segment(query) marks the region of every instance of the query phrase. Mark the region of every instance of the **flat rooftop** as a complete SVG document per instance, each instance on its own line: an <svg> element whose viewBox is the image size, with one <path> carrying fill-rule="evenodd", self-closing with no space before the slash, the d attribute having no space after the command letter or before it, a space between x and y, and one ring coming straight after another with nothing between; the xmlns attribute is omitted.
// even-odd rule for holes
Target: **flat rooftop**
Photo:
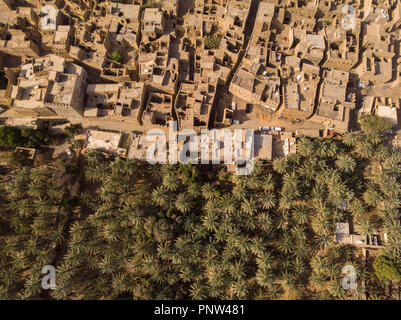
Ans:
<svg viewBox="0 0 401 320"><path fill-rule="evenodd" d="M112 153L117 151L120 142L122 137L122 133L116 133L103 131L89 130L87 133L85 147L89 149L99 149L99 150Z"/></svg>
<svg viewBox="0 0 401 320"><path fill-rule="evenodd" d="M395 126L399 125L398 124L398 120L397 111L398 111L396 107L384 106L378 106L377 109L377 115L384 118L389 121Z"/></svg>

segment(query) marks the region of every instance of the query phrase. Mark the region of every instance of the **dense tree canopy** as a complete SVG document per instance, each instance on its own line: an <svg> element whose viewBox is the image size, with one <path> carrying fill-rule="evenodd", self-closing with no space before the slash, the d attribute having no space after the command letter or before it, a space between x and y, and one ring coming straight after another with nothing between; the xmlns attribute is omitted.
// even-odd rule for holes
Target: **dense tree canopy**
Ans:
<svg viewBox="0 0 401 320"><path fill-rule="evenodd" d="M119 63L121 63L123 59L122 58L121 54L117 51L113 51L115 52L112 52L110 56L112 58L110 59Z"/></svg>
<svg viewBox="0 0 401 320"><path fill-rule="evenodd" d="M216 35L209 35L204 38L204 45L206 49L218 49L220 45L220 40L221 42L222 35L218 34L214 34Z"/></svg>
<svg viewBox="0 0 401 320"><path fill-rule="evenodd" d="M6 125L0 127L0 148L8 149L18 147L38 147L46 142L46 138L44 134L38 130L26 128L21 129L14 127Z"/></svg>
<svg viewBox="0 0 401 320"><path fill-rule="evenodd" d="M336 244L334 240L334 223L354 220L356 232L372 235L379 226L389 234L386 256L393 261L400 259L401 227L398 219L401 189L399 171L401 157L399 152L363 135L355 141L349 133L343 141L298 138L298 154L276 159L271 165L256 164L251 176L237 176L217 171L216 167L185 165L154 165L118 158L107 158L99 151L92 151L69 160L55 162L43 167L10 169L1 178L1 222L0 291L3 298L21 298L36 297L62 299L116 299L121 298L152 299L343 299L359 297L360 291L344 290L341 285L341 269L346 265L356 266L359 281L365 280L367 293L372 287L376 296L384 291L358 251L355 247ZM54 265L57 270L57 290L44 291L39 287L41 267L46 264ZM373 152L369 157L359 149L361 144ZM372 218L372 211L379 217L380 223ZM383 271L375 274L380 278Z"/></svg>
<svg viewBox="0 0 401 320"><path fill-rule="evenodd" d="M386 280L390 281L392 280L396 280L400 281L401 279L401 264L396 264L392 259L383 255L376 258L373 264L373 267L375 271L375 273L380 280Z"/></svg>
<svg viewBox="0 0 401 320"><path fill-rule="evenodd" d="M390 129L391 129L392 125L389 121L384 118L380 117L376 115L368 114L363 114L359 119L359 123L361 127L362 130L368 134L381 134Z"/></svg>

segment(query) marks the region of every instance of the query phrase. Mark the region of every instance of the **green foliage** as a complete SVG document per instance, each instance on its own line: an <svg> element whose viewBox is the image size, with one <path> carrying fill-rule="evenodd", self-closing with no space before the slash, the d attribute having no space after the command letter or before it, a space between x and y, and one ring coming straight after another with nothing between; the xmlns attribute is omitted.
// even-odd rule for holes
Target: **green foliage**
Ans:
<svg viewBox="0 0 401 320"><path fill-rule="evenodd" d="M272 165L255 164L252 174L221 181L209 173L207 166L187 164L150 166L146 163L119 158L107 158L100 151L91 150L67 163L59 161L48 167L31 168L23 167L0 176L0 230L4 240L0 250L0 278L1 296L7 299L22 298L37 298L42 292L36 284L40 279L40 267L50 262L57 267L57 289L48 293L56 299L284 299L354 299L353 292L341 288L341 267L351 262L356 266L358 279L365 279L365 261L360 260L353 246L338 245L333 239L335 223L352 216L355 228L361 234L371 235L384 228L388 235L390 261L399 261L398 245L401 241L401 230L398 214L401 203L401 186L396 168L400 164L401 156L397 150L372 146L372 158L361 158L358 152L359 142L369 142L362 133L358 142L346 144L339 140L299 139L299 153L275 160ZM374 161L383 162L383 170L365 178L364 174ZM369 220L366 216L372 210L380 212L381 218ZM373 290L376 279L367 279L366 290ZM400 275L393 270L390 279Z"/></svg>
<svg viewBox="0 0 401 320"><path fill-rule="evenodd" d="M346 132L343 137L343 143L348 146L354 146L358 143L359 139L358 135L356 133L352 132Z"/></svg>
<svg viewBox="0 0 401 320"><path fill-rule="evenodd" d="M373 263L373 267L376 275L380 280L389 281L393 280L400 281L401 279L401 265L395 263L393 260L386 256L382 255L382 256L377 257Z"/></svg>
<svg viewBox="0 0 401 320"><path fill-rule="evenodd" d="M371 236L375 234L377 234L377 230L376 230L374 222L370 220L361 220L356 223L355 228L358 233L365 236Z"/></svg>
<svg viewBox="0 0 401 320"><path fill-rule="evenodd" d="M370 114L365 114L360 117L358 121L361 127L361 128L366 134L371 135L375 135L382 134L386 131L390 129L391 129L392 125L388 120L379 116Z"/></svg>
<svg viewBox="0 0 401 320"><path fill-rule="evenodd" d="M24 145L28 147L38 147L45 143L46 142L46 138L44 134L40 131L32 129L27 128L23 128L21 131L21 136L23 137L24 141Z"/></svg>
<svg viewBox="0 0 401 320"><path fill-rule="evenodd" d="M220 45L220 42L222 37L220 34L216 34L214 35L209 35L205 37L204 41L204 45L206 49L218 49Z"/></svg>
<svg viewBox="0 0 401 320"><path fill-rule="evenodd" d="M3 148L14 148L18 146L22 146L23 142L23 140L21 134L21 130L17 129L17 128L9 126L4 126L0 127L0 146Z"/></svg>
<svg viewBox="0 0 401 320"><path fill-rule="evenodd" d="M198 169L198 168L190 163L186 164L180 164L178 170L178 171L182 178L186 183L194 183L198 177L199 174Z"/></svg>
<svg viewBox="0 0 401 320"><path fill-rule="evenodd" d="M350 173L353 172L356 164L355 160L350 156L348 155L341 155L337 158L336 162L336 166L342 171L346 173Z"/></svg>
<svg viewBox="0 0 401 320"><path fill-rule="evenodd" d="M0 147L6 149L18 147L30 147L34 148L40 146L46 142L46 138L44 134L37 130L27 128L19 129L15 127L7 126L8 125L0 127Z"/></svg>
<svg viewBox="0 0 401 320"><path fill-rule="evenodd" d="M56 169L49 167L32 168L24 167L13 173L14 178L4 188L1 184L0 208L2 212L0 219L0 224L3 240L0 250L1 257L0 262L0 287L7 288L2 294L4 298L9 299L38 297L41 292L41 270L44 265L54 263L59 246L64 243L66 235L63 231L69 216L71 204L67 200L72 196L65 192L68 183L63 185L60 181L54 180L55 174L64 174L61 168Z"/></svg>
<svg viewBox="0 0 401 320"><path fill-rule="evenodd" d="M110 56L111 60L116 61L114 62L122 63L122 59L123 61L121 54L117 51L113 51L115 52L112 52Z"/></svg>
<svg viewBox="0 0 401 320"><path fill-rule="evenodd" d="M64 128L64 132L70 137L71 137L82 132L82 130L79 126L75 125L71 125L69 126Z"/></svg>
<svg viewBox="0 0 401 320"><path fill-rule="evenodd" d="M155 0L146 0L146 3L142 6L144 9L149 8L157 8L158 6L158 2Z"/></svg>

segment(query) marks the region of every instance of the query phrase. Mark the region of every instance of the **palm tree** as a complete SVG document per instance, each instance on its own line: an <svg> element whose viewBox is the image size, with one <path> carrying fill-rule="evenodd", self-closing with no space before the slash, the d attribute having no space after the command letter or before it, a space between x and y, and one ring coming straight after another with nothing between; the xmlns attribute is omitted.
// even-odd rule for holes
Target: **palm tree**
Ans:
<svg viewBox="0 0 401 320"><path fill-rule="evenodd" d="M42 236L48 233L48 220L43 216L38 216L36 217L35 217L32 225L31 226L32 234L36 235L37 236Z"/></svg>
<svg viewBox="0 0 401 320"><path fill-rule="evenodd" d="M298 167L298 173L302 176L306 178L311 180L315 178L316 176L317 163L317 159L315 158L309 158L304 161L301 166Z"/></svg>
<svg viewBox="0 0 401 320"><path fill-rule="evenodd" d="M36 238L30 238L29 240L28 238L25 244L25 251L27 255L35 255L38 251L39 250L38 245L38 239Z"/></svg>
<svg viewBox="0 0 401 320"><path fill-rule="evenodd" d="M330 221L328 221L326 217L322 215L315 215L312 219L311 227L316 234L320 236L332 235L332 227Z"/></svg>
<svg viewBox="0 0 401 320"><path fill-rule="evenodd" d="M324 158L323 157L328 157L328 150L329 144L325 141L327 140L322 141L318 140L320 141L316 141L316 150L315 152L316 156Z"/></svg>
<svg viewBox="0 0 401 320"><path fill-rule="evenodd" d="M53 256L51 253L51 250L48 250L44 249L39 251L36 257L36 262L41 265L43 266L51 263Z"/></svg>
<svg viewBox="0 0 401 320"><path fill-rule="evenodd" d="M323 140L322 143L326 143L327 145L326 155L330 157L334 157L337 153L338 155L339 148L335 140Z"/></svg>
<svg viewBox="0 0 401 320"><path fill-rule="evenodd" d="M247 198L249 192L248 191L246 187L240 184L236 184L232 191L232 194L235 199L243 201L243 200Z"/></svg>
<svg viewBox="0 0 401 320"><path fill-rule="evenodd" d="M49 174L48 170L41 168L35 168L31 170L30 177L31 182L36 185L40 185L44 183L47 179Z"/></svg>
<svg viewBox="0 0 401 320"><path fill-rule="evenodd" d="M47 203L42 199L39 199L35 201L34 202L32 205L37 213L40 215L44 215L44 214L52 212L53 206Z"/></svg>
<svg viewBox="0 0 401 320"><path fill-rule="evenodd" d="M336 162L336 166L342 171L346 173L350 173L354 171L356 164L355 160L351 157L349 155L343 154L338 156Z"/></svg>
<svg viewBox="0 0 401 320"><path fill-rule="evenodd" d="M361 220L357 222L355 227L357 232L362 235L365 236L371 236L377 234L377 231L373 222L371 221L373 220Z"/></svg>
<svg viewBox="0 0 401 320"><path fill-rule="evenodd" d="M389 219L385 219L383 225L383 226L390 236L395 238L396 239L400 237L401 233L401 223L398 218L391 218Z"/></svg>
<svg viewBox="0 0 401 320"><path fill-rule="evenodd" d="M163 207L168 201L168 197L167 190L165 190L163 186L158 186L157 188L152 191L152 198L154 202L158 205Z"/></svg>
<svg viewBox="0 0 401 320"><path fill-rule="evenodd" d="M246 187L247 179L247 177L243 175L239 175L235 174L234 176L233 174L233 183L237 186L242 187Z"/></svg>
<svg viewBox="0 0 401 320"><path fill-rule="evenodd" d="M314 154L315 150L315 146L313 141L306 137L302 136L298 139L297 144L297 153L298 153L303 156L310 156Z"/></svg>
<svg viewBox="0 0 401 320"><path fill-rule="evenodd" d="M153 183L159 183L164 175L162 170L160 170L160 167L156 165L152 165L147 168L146 167L146 171L149 175L150 179Z"/></svg>
<svg viewBox="0 0 401 320"><path fill-rule="evenodd" d="M303 273L304 273L306 269L305 264L300 257L296 257L295 261L293 262L294 270L297 276L299 276Z"/></svg>
<svg viewBox="0 0 401 320"><path fill-rule="evenodd" d="M98 267L101 273L104 274L112 274L115 270L117 266L116 267L115 262L112 257L108 256L102 257L98 264Z"/></svg>
<svg viewBox="0 0 401 320"><path fill-rule="evenodd" d="M282 252L287 254L293 251L293 245L294 241L293 237L288 234L289 233L284 233L278 243L278 247Z"/></svg>
<svg viewBox="0 0 401 320"><path fill-rule="evenodd" d="M186 231L192 233L195 229L199 222L199 218L194 214L189 214L184 217L183 226L185 230Z"/></svg>
<svg viewBox="0 0 401 320"><path fill-rule="evenodd" d="M374 153L374 147L372 143L366 140L363 140L359 142L358 143L356 146L356 151L359 156L363 158L371 158Z"/></svg>
<svg viewBox="0 0 401 320"><path fill-rule="evenodd" d="M33 297L37 297L41 291L41 288L39 284L40 282L40 276L37 275L37 276L34 275L25 280L24 288L25 287L24 293L23 293L25 298Z"/></svg>
<svg viewBox="0 0 401 320"><path fill-rule="evenodd" d="M263 287L267 287L266 288L271 286L274 280L274 278L271 271L269 269L263 268L264 269L258 268L255 278L258 284Z"/></svg>
<svg viewBox="0 0 401 320"><path fill-rule="evenodd" d="M182 213L186 213L190 211L192 207L192 199L188 193L184 192L178 195L176 200L175 203L176 208Z"/></svg>
<svg viewBox="0 0 401 320"><path fill-rule="evenodd" d="M295 256L302 259L306 259L309 255L310 253L310 249L308 245L306 244L304 240L303 241L299 241L296 245L293 251Z"/></svg>
<svg viewBox="0 0 401 320"><path fill-rule="evenodd" d="M28 186L27 194L31 197L35 198L39 198L43 196L44 196L46 189L44 184L43 183L39 183L32 181L31 181Z"/></svg>
<svg viewBox="0 0 401 320"><path fill-rule="evenodd" d="M202 300L206 298L207 298L207 291L205 285L200 282L194 282L190 287L189 291L191 296L193 300Z"/></svg>
<svg viewBox="0 0 401 320"><path fill-rule="evenodd" d="M298 224L294 226L292 226L291 231L291 232L293 235L297 240L298 241L305 241L307 236L306 234L306 230L304 225Z"/></svg>
<svg viewBox="0 0 401 320"><path fill-rule="evenodd" d="M237 223L243 226L244 230L245 230L248 232L254 232L259 229L257 228L259 227L257 222L255 218L252 216L248 215L244 215L239 212L238 212L234 215L239 218L234 218L238 221L234 222L237 224Z"/></svg>
<svg viewBox="0 0 401 320"><path fill-rule="evenodd" d="M251 238L251 243L250 248L251 252L259 257L263 255L264 257L264 239L261 237L257 235L256 235ZM263 261L267 261L266 259Z"/></svg>
<svg viewBox="0 0 401 320"><path fill-rule="evenodd" d="M199 183L194 182L189 184L187 190L190 195L194 198L198 198L202 196L202 189Z"/></svg>
<svg viewBox="0 0 401 320"><path fill-rule="evenodd" d="M283 177L283 190L285 189L290 191L294 193L295 194L297 194L297 190L298 182L298 177L296 173L294 172L290 172L292 173L285 173Z"/></svg>
<svg viewBox="0 0 401 320"><path fill-rule="evenodd" d="M295 221L299 224L305 224L308 222L309 218L309 209L305 206L295 206L292 211L292 215L293 215Z"/></svg>
<svg viewBox="0 0 401 320"><path fill-rule="evenodd" d="M329 283L328 289L331 295L332 295L337 298L343 298L345 295L345 290L342 288L341 281L335 280L331 280Z"/></svg>
<svg viewBox="0 0 401 320"><path fill-rule="evenodd" d="M257 215L257 221L259 229L263 230L265 232L269 232L272 228L273 225L271 216L267 213L266 212L262 212Z"/></svg>
<svg viewBox="0 0 401 320"><path fill-rule="evenodd" d="M231 288L231 297L235 297L238 299L245 299L247 295L248 289L248 288L247 284L245 280L239 280L237 281L233 281L230 290Z"/></svg>
<svg viewBox="0 0 401 320"><path fill-rule="evenodd" d="M8 288L12 287L13 285L17 283L21 280L21 276L17 269L13 268L2 269L2 284L3 284Z"/></svg>
<svg viewBox="0 0 401 320"><path fill-rule="evenodd" d="M377 145L381 143L382 141L381 134L379 133L371 132L366 134L366 140L370 141L372 144Z"/></svg>
<svg viewBox="0 0 401 320"><path fill-rule="evenodd" d="M237 202L232 195L228 194L224 194L226 195L223 195L222 202L221 202L223 207L222 210L227 214L234 214L237 210Z"/></svg>
<svg viewBox="0 0 401 320"><path fill-rule="evenodd" d="M61 200L63 193L63 187L61 183L56 181L52 181L50 185L48 187L46 191L47 192L47 196L51 199L58 202L59 201Z"/></svg>
<svg viewBox="0 0 401 320"><path fill-rule="evenodd" d="M245 276L244 267L245 267L243 262L241 261L235 261L235 262L231 264L229 270L230 274L235 280L239 280L244 278Z"/></svg>
<svg viewBox="0 0 401 320"><path fill-rule="evenodd" d="M283 293L283 289L280 285L272 284L268 290L268 292L270 299L274 300L278 300L282 295Z"/></svg>
<svg viewBox="0 0 401 320"><path fill-rule="evenodd" d="M290 221L290 216L289 211L285 210L281 210L278 212L277 219L277 227L280 229L284 229L282 230L288 229Z"/></svg>
<svg viewBox="0 0 401 320"><path fill-rule="evenodd" d="M260 288L257 288L251 299L254 300L269 300L269 296L268 292L264 289Z"/></svg>
<svg viewBox="0 0 401 320"><path fill-rule="evenodd" d="M293 206L294 200L295 195L288 191L284 193L283 192L285 191L282 191L282 193L279 202L279 207L284 210L289 209Z"/></svg>
<svg viewBox="0 0 401 320"><path fill-rule="evenodd" d="M323 175L324 178L326 183L333 187L334 186L339 183L341 183L341 174L338 170L333 168L328 168L330 169L324 170Z"/></svg>
<svg viewBox="0 0 401 320"><path fill-rule="evenodd" d="M26 198L25 199L21 199L17 201L11 201L9 205L10 210L16 212L21 216L24 217L30 217L32 208L30 199Z"/></svg>
<svg viewBox="0 0 401 320"><path fill-rule="evenodd" d="M285 255L281 255L279 258L278 266L278 270L281 272L286 272L291 269L292 265L292 261L293 257L291 255L287 254Z"/></svg>
<svg viewBox="0 0 401 320"><path fill-rule="evenodd" d="M241 208L243 212L247 214L252 216L256 213L258 208L257 203L258 202L251 197L248 199L244 199L241 205Z"/></svg>
<svg viewBox="0 0 401 320"><path fill-rule="evenodd" d="M391 156L386 157L383 163L383 169L388 171L391 173L398 174L401 172L400 165L400 155L398 152L394 152Z"/></svg>
<svg viewBox="0 0 401 320"><path fill-rule="evenodd" d="M263 185L263 181L259 178L261 177L257 175L253 171L252 175L246 176L245 182L246 180L246 185L249 189L256 190L260 189Z"/></svg>
<svg viewBox="0 0 401 320"><path fill-rule="evenodd" d="M327 271L328 267L328 262L326 257L319 255L312 257L310 264L314 272L318 274L323 274Z"/></svg>
<svg viewBox="0 0 401 320"><path fill-rule="evenodd" d="M365 213L365 208L362 201L360 199L356 198L354 198L350 204L348 209L355 218L358 219Z"/></svg>
<svg viewBox="0 0 401 320"><path fill-rule="evenodd" d="M176 191L179 187L179 181L178 181L176 176L172 173L169 173L164 176L163 177L163 186L169 191Z"/></svg>
<svg viewBox="0 0 401 320"><path fill-rule="evenodd" d="M262 187L265 192L274 191L274 183L272 174L269 173L268 175L264 177L262 183Z"/></svg>
<svg viewBox="0 0 401 320"><path fill-rule="evenodd" d="M363 197L364 201L369 205L375 207L382 201L382 197L379 191L372 185L368 185L368 187L366 191L364 192Z"/></svg>
<svg viewBox="0 0 401 320"><path fill-rule="evenodd" d="M326 279L322 273L313 273L310 279L310 283L312 284L314 288L319 289L326 284Z"/></svg>
<svg viewBox="0 0 401 320"><path fill-rule="evenodd" d="M285 269L286 270L282 270L280 276L280 281L283 286L289 289L293 288L297 282L293 270Z"/></svg>
<svg viewBox="0 0 401 320"><path fill-rule="evenodd" d="M202 185L202 193L203 197L204 197L208 200L213 198L215 194L215 190L211 184L210 183L206 183Z"/></svg>
<svg viewBox="0 0 401 320"><path fill-rule="evenodd" d="M202 216L202 221L203 225L207 230L216 232L219 228L219 219L216 213L216 212L211 211ZM221 235L224 236L224 234Z"/></svg>
<svg viewBox="0 0 401 320"><path fill-rule="evenodd" d="M105 158L103 154L100 150L94 149L90 149L86 152L85 156L88 163L91 167L96 167L101 164L104 163L105 159Z"/></svg>
<svg viewBox="0 0 401 320"><path fill-rule="evenodd" d="M258 199L262 208L266 210L273 208L275 204L275 195L272 191L268 191L259 195Z"/></svg>
<svg viewBox="0 0 401 320"><path fill-rule="evenodd" d="M250 244L249 238L247 235L241 234L241 232L239 229L233 228L232 232L228 235L226 250L230 246L237 248L238 252L242 254L242 258L243 256L245 260L247 258L245 254L248 252Z"/></svg>
<svg viewBox="0 0 401 320"><path fill-rule="evenodd" d="M374 157L375 160L380 162L385 160L388 156L389 158L390 153L389 148L385 145L381 144L376 147Z"/></svg>
<svg viewBox="0 0 401 320"><path fill-rule="evenodd" d="M317 244L318 248L323 249L325 249L331 246L334 242L334 240L332 236L328 235L321 235L317 237Z"/></svg>
<svg viewBox="0 0 401 320"><path fill-rule="evenodd" d="M205 204L203 208L204 212L209 213L214 213L221 212L222 208L221 209L220 201L210 200L208 200Z"/></svg>
<svg viewBox="0 0 401 320"><path fill-rule="evenodd" d="M119 195L116 191L116 189L111 187L107 186L107 184L103 184L101 188L100 189L100 196L102 200L106 203L110 204L113 203L117 203Z"/></svg>
<svg viewBox="0 0 401 320"><path fill-rule="evenodd" d="M90 165L85 167L85 177L88 181L93 182L97 182L103 180L107 176L107 172L108 168L107 164L97 164L96 166L94 165L95 166Z"/></svg>
<svg viewBox="0 0 401 320"><path fill-rule="evenodd" d="M343 143L348 146L354 146L359 142L360 138L356 133L352 132L346 132L343 137Z"/></svg>
<svg viewBox="0 0 401 320"><path fill-rule="evenodd" d="M14 183L10 183L9 185L5 187L5 191L9 194L10 194L10 199L18 199L24 196L26 190L25 189L25 184L18 184L18 183L14 181Z"/></svg>
<svg viewBox="0 0 401 320"><path fill-rule="evenodd" d="M288 165L287 160L286 158L276 158L273 162L273 169L280 174L284 174L288 169Z"/></svg>

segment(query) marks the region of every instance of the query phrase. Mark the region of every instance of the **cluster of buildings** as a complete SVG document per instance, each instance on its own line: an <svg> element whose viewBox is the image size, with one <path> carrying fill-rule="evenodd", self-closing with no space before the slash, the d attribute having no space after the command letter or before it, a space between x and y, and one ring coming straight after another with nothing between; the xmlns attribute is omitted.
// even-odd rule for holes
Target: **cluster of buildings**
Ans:
<svg viewBox="0 0 401 320"><path fill-rule="evenodd" d="M153 157L163 162L184 158L194 163L223 164L228 171L244 170L244 163L234 157L246 158L251 151L253 160L265 162L295 153L297 136L325 137L350 130L353 117L365 114L376 114L387 119L397 128L401 94L400 32L401 28L401 2L394 0L79 0L0 0L0 120L15 126L47 129L52 133L61 133L70 122L86 124L84 149L97 149L109 154L145 161ZM364 250L381 248L387 241L387 234L361 235L354 233L352 224L344 222L335 224L334 240L339 244L359 246ZM240 131L241 137L225 139L224 135L217 135L215 129L250 129L253 133L250 145L246 130ZM34 160L36 149L17 148L16 152ZM171 122L177 125L176 141L171 140ZM153 139L154 135L166 133L162 140ZM194 135L199 138L197 144L192 144ZM241 148L235 149L239 139Z"/></svg>
<svg viewBox="0 0 401 320"><path fill-rule="evenodd" d="M386 232L378 232L374 234L370 235L363 235L350 232L350 222L336 222L335 225L335 232L334 239L336 243L344 245L352 245L366 249L378 249L386 245L388 241L388 236Z"/></svg>
<svg viewBox="0 0 401 320"><path fill-rule="evenodd" d="M296 134L324 136L334 132L342 133L349 130L354 108L358 114L374 113L387 118L396 126L401 95L396 93L400 86L401 70L399 66L399 29L401 25L401 4L394 0L324 0L169 0L79 0L0 0L0 110L13 110L13 118L58 119L103 123L106 130L109 123L125 124L123 131L138 132L131 135L133 145L142 145L143 133L152 128L167 129L169 121L177 120L178 130L202 130L220 126L276 128L275 121L280 121L280 130L260 130L255 146L262 145L261 159L271 160L274 140L281 142L283 155L296 152L295 139ZM253 112L259 116L258 124L237 118L240 112L246 114Z"/></svg>
<svg viewBox="0 0 401 320"><path fill-rule="evenodd" d="M320 124L328 131L344 132L349 129L351 111L364 102L358 100L358 93L365 89L362 96L370 101L373 98L385 101L369 88L379 88L385 85L396 90L400 84L400 75L396 58L399 54L396 47L401 5L396 1L369 1L303 1L302 5L297 1L268 1L260 2L255 17L255 24L244 56L230 84L229 91L235 97L260 106L260 110L272 114L278 118L294 122L308 121ZM400 95L389 98L398 106ZM392 114L397 114L392 104L381 105L392 109ZM374 108L368 112L380 113L379 109ZM398 120L395 116L391 121L396 125Z"/></svg>

